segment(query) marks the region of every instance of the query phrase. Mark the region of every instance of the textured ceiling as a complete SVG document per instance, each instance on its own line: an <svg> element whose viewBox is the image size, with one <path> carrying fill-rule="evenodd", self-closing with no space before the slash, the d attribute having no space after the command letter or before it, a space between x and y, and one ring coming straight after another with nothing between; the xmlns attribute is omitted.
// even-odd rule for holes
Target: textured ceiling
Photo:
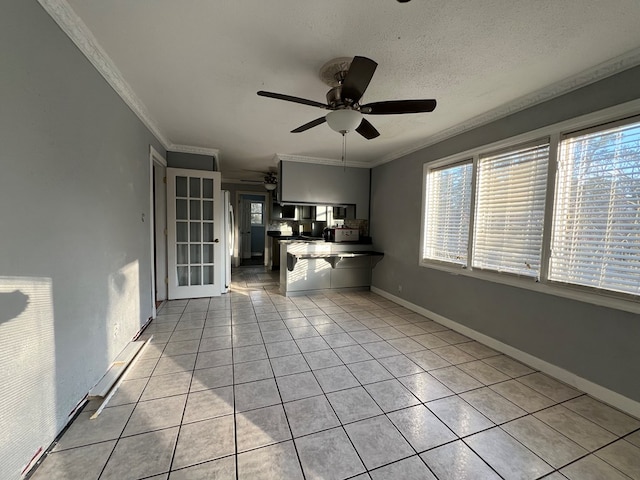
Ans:
<svg viewBox="0 0 640 480"><path fill-rule="evenodd" d="M640 58L640 3L636 0L416 0L402 4L392 0L215 0L67 0L70 7L83 21L147 111L148 116L169 144L219 149L221 166L226 177L238 177L241 169L263 170L275 165L274 154L340 159L342 138L323 124L299 135L288 131L326 113L320 109L256 96L257 90L268 90L324 102L328 87L319 79L318 71L325 62L336 57L360 55L370 57L379 65L362 103L393 99L436 98L439 104L434 113L368 117L382 135L369 142L356 134L348 135L348 161L374 164L398 157L450 132L532 102L637 63Z"/></svg>

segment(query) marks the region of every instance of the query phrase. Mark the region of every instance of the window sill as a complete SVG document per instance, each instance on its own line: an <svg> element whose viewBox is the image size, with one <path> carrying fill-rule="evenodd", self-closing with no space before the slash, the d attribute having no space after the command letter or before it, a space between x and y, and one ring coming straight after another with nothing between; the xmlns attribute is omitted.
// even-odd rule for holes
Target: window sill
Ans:
<svg viewBox="0 0 640 480"><path fill-rule="evenodd" d="M462 275L468 277L524 289L565 298L632 313L640 313L640 301L627 300L610 295L593 293L585 290L578 286L567 286L537 282L530 278L519 277L514 275L495 272L471 270L458 265L426 260L419 260L419 266L442 271L455 275Z"/></svg>

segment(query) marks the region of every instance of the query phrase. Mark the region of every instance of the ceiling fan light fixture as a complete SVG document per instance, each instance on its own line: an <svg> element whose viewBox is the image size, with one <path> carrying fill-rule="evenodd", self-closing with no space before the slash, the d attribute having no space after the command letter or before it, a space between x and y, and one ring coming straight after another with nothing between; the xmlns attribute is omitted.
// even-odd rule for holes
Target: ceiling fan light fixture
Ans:
<svg viewBox="0 0 640 480"><path fill-rule="evenodd" d="M268 172L264 177L264 186L266 190L271 191L275 190L277 186L278 181L277 179L277 175L273 172Z"/></svg>
<svg viewBox="0 0 640 480"><path fill-rule="evenodd" d="M327 123L332 130L342 134L355 130L359 126L362 121L362 115L359 111L350 109L341 109L329 112L326 116Z"/></svg>

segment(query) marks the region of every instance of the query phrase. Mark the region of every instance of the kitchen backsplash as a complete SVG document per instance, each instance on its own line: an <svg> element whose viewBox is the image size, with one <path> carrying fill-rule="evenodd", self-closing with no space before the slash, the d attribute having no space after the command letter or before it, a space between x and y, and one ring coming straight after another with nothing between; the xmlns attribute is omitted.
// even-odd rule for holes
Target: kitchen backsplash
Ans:
<svg viewBox="0 0 640 480"><path fill-rule="evenodd" d="M289 221L271 221L267 227L267 231L280 231L282 235L295 235L302 233L301 228L306 232L310 231L311 222ZM360 236L365 237L369 235L369 222L365 219L347 219L335 222L341 224L348 228L358 229Z"/></svg>
<svg viewBox="0 0 640 480"><path fill-rule="evenodd" d="M349 228L358 229L360 236L365 237L369 235L368 231L368 220L364 219L345 219L344 222L345 227Z"/></svg>
<svg viewBox="0 0 640 480"><path fill-rule="evenodd" d="M267 227L267 231L280 231L284 235L292 235L293 232L298 233L299 227L297 221L272 221Z"/></svg>

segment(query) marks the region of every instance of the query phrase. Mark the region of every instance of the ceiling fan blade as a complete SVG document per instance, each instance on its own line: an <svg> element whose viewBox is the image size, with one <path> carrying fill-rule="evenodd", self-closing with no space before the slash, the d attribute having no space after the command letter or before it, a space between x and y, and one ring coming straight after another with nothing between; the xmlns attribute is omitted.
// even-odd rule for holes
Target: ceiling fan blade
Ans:
<svg viewBox="0 0 640 480"><path fill-rule="evenodd" d="M342 91L341 96L343 100L348 99L355 103L359 101L369 84L377 66L376 62L368 58L359 56L355 56L352 61L350 67L342 84Z"/></svg>
<svg viewBox="0 0 640 480"><path fill-rule="evenodd" d="M311 100L301 98L282 94L271 92L263 91L259 91L256 93L260 96L282 100L316 107L326 109L330 107L325 104Z"/></svg>
<svg viewBox="0 0 640 480"><path fill-rule="evenodd" d="M374 126L370 122L363 118L360 124L355 130L366 139L370 140L379 136L380 134Z"/></svg>
<svg viewBox="0 0 640 480"><path fill-rule="evenodd" d="M375 102L361 106L360 110L362 113L375 115L398 114L418 113L431 112L436 108L437 101L433 99L426 99L424 100L400 100Z"/></svg>
<svg viewBox="0 0 640 480"><path fill-rule="evenodd" d="M305 124L291 131L291 133L300 133L326 122L326 118L323 116Z"/></svg>

